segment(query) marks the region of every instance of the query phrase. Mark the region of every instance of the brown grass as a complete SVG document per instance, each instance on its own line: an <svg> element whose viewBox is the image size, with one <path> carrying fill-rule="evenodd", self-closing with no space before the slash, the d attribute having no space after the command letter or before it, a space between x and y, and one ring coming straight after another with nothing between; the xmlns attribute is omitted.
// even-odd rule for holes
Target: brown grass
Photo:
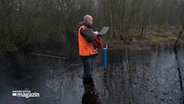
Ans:
<svg viewBox="0 0 184 104"><path fill-rule="evenodd" d="M157 29L153 29L148 31L144 31L144 33L141 37L140 35L137 31L137 34L134 30L129 36L129 40L128 38L129 41L125 43L123 40L117 39L109 39L107 42L108 45L110 49L131 49L140 50L155 49L162 48L168 46L172 46L177 38L177 34L179 30L175 30L172 28L169 30L165 30L161 29L160 31L157 27ZM184 38L183 38L184 36L183 36L180 42L182 43L184 42Z"/></svg>

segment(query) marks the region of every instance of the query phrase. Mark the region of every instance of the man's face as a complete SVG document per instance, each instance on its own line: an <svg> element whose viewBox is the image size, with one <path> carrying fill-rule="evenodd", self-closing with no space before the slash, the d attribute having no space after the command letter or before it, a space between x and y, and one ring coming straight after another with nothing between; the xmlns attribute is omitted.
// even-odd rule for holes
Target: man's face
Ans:
<svg viewBox="0 0 184 104"><path fill-rule="evenodd" d="M93 24L93 20L92 16L89 20L89 24L92 25Z"/></svg>
<svg viewBox="0 0 184 104"><path fill-rule="evenodd" d="M93 18L91 16L87 21L88 24L91 25L93 24Z"/></svg>

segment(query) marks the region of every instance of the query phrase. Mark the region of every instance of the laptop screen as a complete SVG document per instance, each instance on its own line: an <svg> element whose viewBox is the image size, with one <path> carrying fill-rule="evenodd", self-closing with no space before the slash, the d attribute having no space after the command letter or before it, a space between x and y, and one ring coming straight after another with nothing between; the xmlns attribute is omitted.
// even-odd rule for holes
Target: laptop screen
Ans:
<svg viewBox="0 0 184 104"><path fill-rule="evenodd" d="M107 33L110 27L104 26L99 33L100 34L104 35L105 34Z"/></svg>

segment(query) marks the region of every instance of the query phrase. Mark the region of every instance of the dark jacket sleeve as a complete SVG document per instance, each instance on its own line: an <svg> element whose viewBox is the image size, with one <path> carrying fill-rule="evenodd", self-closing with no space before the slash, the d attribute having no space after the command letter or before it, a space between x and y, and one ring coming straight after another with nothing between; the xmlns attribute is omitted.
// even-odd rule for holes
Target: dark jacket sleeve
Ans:
<svg viewBox="0 0 184 104"><path fill-rule="evenodd" d="M83 37L90 43L94 41L95 41L95 40L97 36L98 35L96 35L92 33L91 33L89 28L83 28L85 29L81 29L81 31L80 31Z"/></svg>

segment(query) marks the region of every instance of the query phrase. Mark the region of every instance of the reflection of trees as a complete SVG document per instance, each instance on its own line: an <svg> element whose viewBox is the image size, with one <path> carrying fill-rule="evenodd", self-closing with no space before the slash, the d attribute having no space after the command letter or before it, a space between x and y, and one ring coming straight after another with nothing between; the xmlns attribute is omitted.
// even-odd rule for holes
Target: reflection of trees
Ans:
<svg viewBox="0 0 184 104"><path fill-rule="evenodd" d="M142 87L141 90L141 92L144 92L144 85L143 83L139 83L138 80L141 82L143 82L143 77L142 79L138 78L143 76L145 75L137 76L136 74L137 70L141 71L143 70L136 67L139 67L136 61L134 60L132 60L131 56L127 52L125 56L121 57L122 58L118 61L114 63L108 68L108 72L105 77L105 85L106 91L104 95L108 95L111 100L109 101L112 101L117 104L125 103L129 104L133 104L136 103L136 97L137 99L135 92L137 92L135 89L135 85L138 85ZM108 100L107 101L108 103Z"/></svg>
<svg viewBox="0 0 184 104"><path fill-rule="evenodd" d="M178 57L178 52L175 51L175 56L177 69L178 76L179 80L181 93L182 97L181 98L181 102L179 103L184 104L184 92L183 87L182 74L180 62L180 57Z"/></svg>
<svg viewBox="0 0 184 104"><path fill-rule="evenodd" d="M167 53L162 52L154 53L152 50L151 53L143 52L137 52L133 53L129 52L126 52L121 55L117 55L122 58L108 66L109 73L106 78L106 82L105 86L106 90L103 95L107 95L114 103L120 104L124 102L131 104L137 103L138 104L145 104L149 102L154 103L178 103L180 98L180 95L178 97L178 92L180 93L180 90L178 86L179 85L178 80L178 76L177 78L175 72L176 74L175 66L179 66L175 64L174 55L173 53L165 52ZM106 100L107 103L110 100ZM167 57L170 56L171 54L171 57Z"/></svg>

